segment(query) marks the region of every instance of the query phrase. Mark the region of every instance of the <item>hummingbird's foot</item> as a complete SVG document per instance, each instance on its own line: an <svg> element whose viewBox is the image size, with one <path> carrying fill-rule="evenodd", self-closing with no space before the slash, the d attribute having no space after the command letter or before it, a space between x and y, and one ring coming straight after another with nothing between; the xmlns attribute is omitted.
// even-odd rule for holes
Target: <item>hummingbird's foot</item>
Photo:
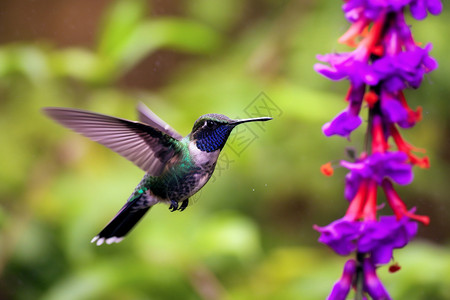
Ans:
<svg viewBox="0 0 450 300"><path fill-rule="evenodd" d="M179 209L180 212L184 210L188 207L189 201L189 199L185 199L187 200L182 201L182 203Z"/></svg>
<svg viewBox="0 0 450 300"><path fill-rule="evenodd" d="M169 207L169 211L170 209L172 213L173 212L177 210L178 208L178 202L174 200L171 200L171 205Z"/></svg>

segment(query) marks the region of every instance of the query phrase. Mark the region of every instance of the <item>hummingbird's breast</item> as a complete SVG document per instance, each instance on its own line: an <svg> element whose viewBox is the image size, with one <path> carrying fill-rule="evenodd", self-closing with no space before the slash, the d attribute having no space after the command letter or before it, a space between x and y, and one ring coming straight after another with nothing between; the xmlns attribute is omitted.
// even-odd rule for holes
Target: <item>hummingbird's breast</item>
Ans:
<svg viewBox="0 0 450 300"><path fill-rule="evenodd" d="M188 145L189 154L190 158L193 162L196 165L205 168L210 168L213 163L214 167L217 160L220 153L220 149L212 152L208 152L200 150L197 146L195 141L190 141Z"/></svg>
<svg viewBox="0 0 450 300"><path fill-rule="evenodd" d="M210 178L215 168L216 162L221 150L208 153L200 150L196 147L195 142L188 142L186 151L181 151L179 155L168 161L165 170L161 175L156 177L148 175L147 184L153 194L163 201L168 201L173 200L178 201L182 201L188 198L200 190L207 182Z"/></svg>

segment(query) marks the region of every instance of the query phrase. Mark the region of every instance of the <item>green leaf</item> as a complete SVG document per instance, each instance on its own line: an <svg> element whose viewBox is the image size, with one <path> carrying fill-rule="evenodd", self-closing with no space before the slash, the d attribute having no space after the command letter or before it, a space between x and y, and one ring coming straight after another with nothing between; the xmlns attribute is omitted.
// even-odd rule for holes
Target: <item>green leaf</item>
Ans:
<svg viewBox="0 0 450 300"><path fill-rule="evenodd" d="M139 25L132 34L127 45L123 48L122 59L123 65L128 68L134 65L144 57L158 48L168 48L196 54L201 54L208 53L217 49L221 42L219 35L211 29L201 24L189 20L185 20L168 18L146 21Z"/></svg>
<svg viewBox="0 0 450 300"><path fill-rule="evenodd" d="M105 16L98 44L98 52L102 55L110 55L120 50L127 41L130 34L136 27L139 22L143 20L146 9L146 2L142 0L117 0L109 9Z"/></svg>
<svg viewBox="0 0 450 300"><path fill-rule="evenodd" d="M234 255L244 259L258 255L260 251L260 238L258 229L251 220L230 211L216 214L205 222L203 228L198 233L198 249L204 255L209 256L212 252L215 255L222 254Z"/></svg>
<svg viewBox="0 0 450 300"><path fill-rule="evenodd" d="M100 79L114 79L126 72L140 62L144 58L160 48L179 50L185 52L197 54L202 54L209 53L217 49L221 43L221 38L217 32L208 27L193 21L170 18L163 18L144 22L137 26L128 34L127 38L122 40L120 45L107 55L102 57L102 61L97 76Z"/></svg>
<svg viewBox="0 0 450 300"><path fill-rule="evenodd" d="M0 76L4 76L13 73L24 75L35 82L38 82L43 79L47 79L50 75L47 53L42 47L26 44L11 44L13 45L8 45L0 49Z"/></svg>
<svg viewBox="0 0 450 300"><path fill-rule="evenodd" d="M80 48L70 48L55 52L52 57L52 61L53 71L58 75L63 76L67 76L75 78L80 80L89 81L92 79L93 75L98 67L98 56L91 52L87 50Z"/></svg>

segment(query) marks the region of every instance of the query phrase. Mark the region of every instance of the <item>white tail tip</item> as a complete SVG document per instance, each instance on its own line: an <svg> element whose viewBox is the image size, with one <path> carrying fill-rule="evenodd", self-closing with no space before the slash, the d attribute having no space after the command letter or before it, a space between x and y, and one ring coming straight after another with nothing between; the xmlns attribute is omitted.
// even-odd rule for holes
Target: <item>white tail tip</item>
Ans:
<svg viewBox="0 0 450 300"><path fill-rule="evenodd" d="M114 243L118 243L122 241L123 239L123 237L117 238L119 237L111 237L107 239L103 238L98 237L100 236L95 236L91 241L91 243L96 243L97 246L99 246L103 244L104 243L109 244L107 245Z"/></svg>

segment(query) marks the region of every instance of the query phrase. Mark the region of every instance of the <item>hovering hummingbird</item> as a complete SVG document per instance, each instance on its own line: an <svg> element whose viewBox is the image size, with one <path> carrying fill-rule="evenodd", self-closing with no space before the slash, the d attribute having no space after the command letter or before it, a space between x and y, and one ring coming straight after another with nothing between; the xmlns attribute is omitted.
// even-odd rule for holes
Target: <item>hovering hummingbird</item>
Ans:
<svg viewBox="0 0 450 300"><path fill-rule="evenodd" d="M46 115L63 125L111 149L129 160L146 172L143 178L130 196L125 204L111 221L90 241L99 245L104 244L119 243L152 206L160 202L168 203L171 211L182 211L188 206L189 198L200 190L210 178L214 170L219 155L231 132L238 125L248 122L272 120L268 117L233 120L222 114L207 114L200 117L196 120L191 132L184 138L143 104L139 103L138 108L139 122L114 117L87 111L65 108L43 108Z"/></svg>

